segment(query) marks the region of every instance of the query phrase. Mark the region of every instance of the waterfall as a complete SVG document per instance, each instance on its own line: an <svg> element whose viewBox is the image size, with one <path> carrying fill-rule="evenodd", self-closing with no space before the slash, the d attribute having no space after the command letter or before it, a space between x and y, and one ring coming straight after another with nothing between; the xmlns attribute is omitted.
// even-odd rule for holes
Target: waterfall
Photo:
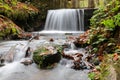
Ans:
<svg viewBox="0 0 120 80"><path fill-rule="evenodd" d="M84 31L84 10L82 9L60 9L56 10L49 10L48 13L46 21L44 30L51 30L66 31Z"/></svg>

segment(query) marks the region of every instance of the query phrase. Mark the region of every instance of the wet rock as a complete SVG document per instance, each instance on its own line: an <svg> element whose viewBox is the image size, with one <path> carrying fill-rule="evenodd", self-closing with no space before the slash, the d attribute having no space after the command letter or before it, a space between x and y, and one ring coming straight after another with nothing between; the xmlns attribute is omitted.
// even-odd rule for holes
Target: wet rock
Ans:
<svg viewBox="0 0 120 80"><path fill-rule="evenodd" d="M22 33L20 34L15 36L14 39L16 38L17 39L24 39L28 40L28 39L32 38L32 34L30 33Z"/></svg>
<svg viewBox="0 0 120 80"><path fill-rule="evenodd" d="M80 70L87 69L87 66L83 63L85 62L79 61L74 61L74 65L71 67L76 70Z"/></svg>
<svg viewBox="0 0 120 80"><path fill-rule="evenodd" d="M0 64L0 67L5 66L5 64Z"/></svg>
<svg viewBox="0 0 120 80"><path fill-rule="evenodd" d="M59 62L61 59L61 53L59 51L55 51L51 49L53 48L46 48L48 49L45 48L44 52L41 52L41 49L39 49L33 53L33 59L34 61L40 68L45 69L53 68L55 65L54 64ZM42 48L42 50L43 50L43 49Z"/></svg>
<svg viewBox="0 0 120 80"><path fill-rule="evenodd" d="M52 38L51 37L49 41L51 42L54 42L54 39Z"/></svg>
<svg viewBox="0 0 120 80"><path fill-rule="evenodd" d="M80 60L81 60L81 59L83 56L84 55L80 53L70 54L65 54L63 51L62 55L64 58L71 59L76 61L77 59Z"/></svg>
<svg viewBox="0 0 120 80"><path fill-rule="evenodd" d="M68 41L75 41L76 40L76 36L69 36L67 37Z"/></svg>
<svg viewBox="0 0 120 80"><path fill-rule="evenodd" d="M72 67L73 69L80 70L81 69L80 62L75 61L73 66Z"/></svg>
<svg viewBox="0 0 120 80"><path fill-rule="evenodd" d="M77 54L74 54L73 58L74 56L74 63L73 61L74 65L72 67L73 69L78 70L85 69L86 67L86 66L82 60L83 55L79 53L75 53Z"/></svg>
<svg viewBox="0 0 120 80"><path fill-rule="evenodd" d="M5 66L5 64L4 63L0 63L0 67Z"/></svg>
<svg viewBox="0 0 120 80"><path fill-rule="evenodd" d="M74 42L75 46L79 48L80 47L86 47L87 45L88 44L81 41L74 41L73 44Z"/></svg>
<svg viewBox="0 0 120 80"><path fill-rule="evenodd" d="M35 36L34 37L35 40L39 40L39 35L37 35Z"/></svg>
<svg viewBox="0 0 120 80"><path fill-rule="evenodd" d="M73 56L64 54L61 55L65 58L74 60Z"/></svg>
<svg viewBox="0 0 120 80"><path fill-rule="evenodd" d="M0 67L4 66L5 64L4 65L5 60L1 57L4 55L0 55Z"/></svg>
<svg viewBox="0 0 120 80"><path fill-rule="evenodd" d="M66 43L61 46L64 48L70 48L70 44Z"/></svg>
<svg viewBox="0 0 120 80"><path fill-rule="evenodd" d="M96 66L100 64L100 60L97 58L95 58L93 64Z"/></svg>
<svg viewBox="0 0 120 80"><path fill-rule="evenodd" d="M4 66L5 64L4 63L4 59L0 59L0 67Z"/></svg>
<svg viewBox="0 0 120 80"><path fill-rule="evenodd" d="M33 60L29 59L25 59L21 61L21 63L27 66L28 65L32 64L33 62Z"/></svg>
<svg viewBox="0 0 120 80"><path fill-rule="evenodd" d="M74 54L78 57L83 57L83 54L79 53Z"/></svg>
<svg viewBox="0 0 120 80"><path fill-rule="evenodd" d="M4 59L0 59L0 63L4 63L6 61Z"/></svg>
<svg viewBox="0 0 120 80"><path fill-rule="evenodd" d="M87 41L89 40L89 36L88 36L90 32L89 30L87 31L83 34L81 35L77 38L76 39L74 42L75 46L78 47L83 47L87 46Z"/></svg>
<svg viewBox="0 0 120 80"><path fill-rule="evenodd" d="M30 57L32 53L32 51L30 47L28 47L26 51L25 58Z"/></svg>
<svg viewBox="0 0 120 80"><path fill-rule="evenodd" d="M73 60L73 65L74 66L70 67L76 70L80 70L87 69L87 68L86 64L82 61L83 54L79 53L72 54L68 54L62 53L62 56L65 58Z"/></svg>

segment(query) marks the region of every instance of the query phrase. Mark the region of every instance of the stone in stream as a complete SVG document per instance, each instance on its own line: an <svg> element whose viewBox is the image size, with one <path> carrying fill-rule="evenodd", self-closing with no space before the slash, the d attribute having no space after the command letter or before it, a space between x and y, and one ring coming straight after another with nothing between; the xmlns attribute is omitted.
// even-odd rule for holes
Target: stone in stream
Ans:
<svg viewBox="0 0 120 80"><path fill-rule="evenodd" d="M32 51L31 47L28 47L25 54L25 59L24 57L21 61L21 63L25 65L29 65L33 63L33 60L31 59Z"/></svg>
<svg viewBox="0 0 120 80"><path fill-rule="evenodd" d="M4 66L5 65L4 62L5 61L2 57L2 55L0 55L0 67Z"/></svg>
<svg viewBox="0 0 120 80"><path fill-rule="evenodd" d="M62 56L65 58L73 60L73 64L75 64L70 68L76 69L74 70L78 70L87 69L87 68L86 64L82 61L83 54L79 53L72 54L68 54L62 53Z"/></svg>
<svg viewBox="0 0 120 80"><path fill-rule="evenodd" d="M0 59L0 67L4 66L5 64L4 63L4 59Z"/></svg>
<svg viewBox="0 0 120 80"><path fill-rule="evenodd" d="M75 46L78 47L86 47L88 45L87 42L89 39L88 34L89 36L90 31L88 30L83 34L82 34L77 38L76 39L74 42Z"/></svg>
<svg viewBox="0 0 120 80"><path fill-rule="evenodd" d="M30 57L32 53L32 52L30 47L28 47L26 51L25 58L28 57Z"/></svg>
<svg viewBox="0 0 120 80"><path fill-rule="evenodd" d="M46 47L48 48L40 48L33 53L33 59L36 64L37 64L39 68L45 69L49 69L54 67L56 63L58 63L61 59L61 53L60 52L55 50L54 52L54 48L50 47Z"/></svg>
<svg viewBox="0 0 120 80"><path fill-rule="evenodd" d="M51 42L54 42L54 39L52 38L51 37L49 41Z"/></svg>
<svg viewBox="0 0 120 80"><path fill-rule="evenodd" d="M37 35L35 36L34 37L35 40L39 40L39 35Z"/></svg>
<svg viewBox="0 0 120 80"><path fill-rule="evenodd" d="M23 58L21 61L21 63L27 66L28 65L32 64L33 62L33 60L29 58Z"/></svg>
<svg viewBox="0 0 120 80"><path fill-rule="evenodd" d="M17 35L12 36L12 39L15 40L21 39L30 40L28 39L32 38L32 33L28 33L22 32L24 33L21 33Z"/></svg>
<svg viewBox="0 0 120 80"><path fill-rule="evenodd" d="M71 59L75 61L80 60L81 60L83 56L84 55L80 53L70 54L65 54L63 51L62 55L64 58Z"/></svg>

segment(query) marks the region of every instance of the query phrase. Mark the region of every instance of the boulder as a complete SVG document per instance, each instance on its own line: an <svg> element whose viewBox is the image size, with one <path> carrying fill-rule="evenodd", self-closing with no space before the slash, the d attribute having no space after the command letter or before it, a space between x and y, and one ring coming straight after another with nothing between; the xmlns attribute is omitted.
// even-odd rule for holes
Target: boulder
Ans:
<svg viewBox="0 0 120 80"><path fill-rule="evenodd" d="M46 49L42 49L42 52L41 49L39 49L33 53L33 58L34 62L38 65L39 68L46 69L53 68L55 63L58 63L61 59L61 53L58 51L53 51L50 49L51 50Z"/></svg>
<svg viewBox="0 0 120 80"><path fill-rule="evenodd" d="M0 57L0 67L4 66L5 64L4 63L4 59L1 59Z"/></svg>
<svg viewBox="0 0 120 80"><path fill-rule="evenodd" d="M21 63L27 66L28 65L32 64L33 62L33 60L29 58L23 58L25 59L21 60Z"/></svg>

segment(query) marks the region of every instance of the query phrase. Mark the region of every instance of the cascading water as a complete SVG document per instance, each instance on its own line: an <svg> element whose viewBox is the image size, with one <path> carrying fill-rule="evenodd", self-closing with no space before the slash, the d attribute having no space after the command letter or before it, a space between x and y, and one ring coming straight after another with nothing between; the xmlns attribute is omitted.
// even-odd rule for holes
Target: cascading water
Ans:
<svg viewBox="0 0 120 80"><path fill-rule="evenodd" d="M39 37L42 39L40 40L34 40L29 43L27 42L29 41L17 41L13 42L11 41L7 43L6 42L0 43L0 48L3 50L0 50L0 55L1 53L3 54L9 51L12 46L16 46L14 47L13 48L15 49L14 58L12 63L5 64L5 66L1 67L0 70L0 80L27 80L25 79L32 80L89 80L87 75L88 71L89 70L77 71L71 68L72 64L73 66L73 62L72 60L62 59L60 62L54 69L50 70L42 70L37 68L36 64L31 64L33 65L26 66L22 64L21 65L21 60L24 58L26 49L29 45L34 51L39 45L45 45L47 42L49 45L49 41L48 41L51 37L54 38L54 42L52 42L60 45L64 45L62 44L66 43L67 36L71 36L69 35L75 36L75 35L70 34L68 35L66 31L70 31L70 33L72 33L76 34L76 32L72 32L75 31L81 31L78 34L82 31L84 31L84 10L82 9L61 9L59 10L49 10L45 26L45 30L52 31L52 34L50 35L54 35L54 36L48 36L44 35L45 37L46 38ZM81 50L74 50L75 48L72 40L70 43L70 49L66 49L64 52L67 54L81 53L84 54L85 52ZM46 31L42 33L42 34L46 34ZM50 33L48 31L47 35ZM12 48L11 52L14 50ZM61 36L63 37L58 37ZM62 32L63 30L64 32ZM65 32L65 34L63 33ZM61 32L58 32L59 31ZM57 35L56 34L57 32ZM63 38L64 37L66 38Z"/></svg>
<svg viewBox="0 0 120 80"><path fill-rule="evenodd" d="M60 9L56 10L49 10L48 13L46 21L44 30L51 30L66 31L84 31L84 10L82 9Z"/></svg>
<svg viewBox="0 0 120 80"><path fill-rule="evenodd" d="M20 63L22 58L24 58L26 47L30 46L34 51L36 47L40 45L42 46L43 45L49 43L48 40L33 40L32 42L28 44L28 42L20 41L21 42L17 41L12 41L2 43L4 44L0 43L1 46L0 47L4 51L0 50L0 53L4 53L3 54L7 52L8 50L9 52L10 47L17 45L14 49L15 49L15 53L14 60L12 63L5 64L5 66L1 67L0 70L0 80L27 80L25 79L32 80L89 80L87 74L88 71L87 70L85 71L77 71L73 69L71 69L71 67L73 64L73 62L69 60L65 59L62 59L60 62L54 69L50 70L44 70L38 69L36 65L34 64L26 66ZM60 44L62 45L67 41L63 40L61 42L61 38L59 41L57 38L56 44ZM74 54L74 51L71 52L71 48L70 51L66 51L66 55L68 52L68 54L73 52ZM84 51L80 50L79 51L79 52L84 54Z"/></svg>

